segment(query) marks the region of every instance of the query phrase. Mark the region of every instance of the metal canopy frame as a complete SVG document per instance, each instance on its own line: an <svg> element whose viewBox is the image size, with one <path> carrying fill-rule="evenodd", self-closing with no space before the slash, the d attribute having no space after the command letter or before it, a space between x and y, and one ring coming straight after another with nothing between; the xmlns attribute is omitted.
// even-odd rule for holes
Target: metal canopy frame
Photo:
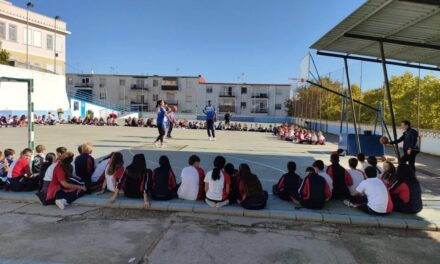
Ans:
<svg viewBox="0 0 440 264"><path fill-rule="evenodd" d="M27 83L27 89L28 97L27 95L28 111L28 146L32 151L34 148L34 127L35 129L34 122L34 104L33 99L34 83L33 79L18 78L8 77L1 77L0 75L0 83L3 82L12 82Z"/></svg>

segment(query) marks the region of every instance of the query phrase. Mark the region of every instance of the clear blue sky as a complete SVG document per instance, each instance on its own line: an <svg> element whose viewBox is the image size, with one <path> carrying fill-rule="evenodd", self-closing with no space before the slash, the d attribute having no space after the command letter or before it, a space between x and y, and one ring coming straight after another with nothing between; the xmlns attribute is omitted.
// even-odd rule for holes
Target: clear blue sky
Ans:
<svg viewBox="0 0 440 264"><path fill-rule="evenodd" d="M62 19L68 23L68 29L73 34L67 38L67 58L68 72L88 72L103 73L176 75L202 75L210 82L236 82L244 72L244 82L287 83L289 77L299 77L299 62L307 52L309 46L363 3L364 0L125 0L33 0L35 11L50 16L60 15ZM342 67L342 60L318 57L316 61L322 74ZM371 86L379 86L383 78L370 77L363 80ZM354 62L353 79L358 80L359 63ZM27 1L21 0L13 0L13 4L24 7ZM374 76L381 71L372 70L368 72ZM381 65L375 65L379 70Z"/></svg>

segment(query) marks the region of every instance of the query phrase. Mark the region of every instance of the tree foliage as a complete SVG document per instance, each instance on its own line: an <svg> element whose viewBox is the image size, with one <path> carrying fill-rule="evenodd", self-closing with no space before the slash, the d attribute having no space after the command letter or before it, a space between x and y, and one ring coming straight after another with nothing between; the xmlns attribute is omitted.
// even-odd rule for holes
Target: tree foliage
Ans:
<svg viewBox="0 0 440 264"><path fill-rule="evenodd" d="M9 53L4 49L2 49L2 44L0 41L0 64L8 64L9 62Z"/></svg>
<svg viewBox="0 0 440 264"><path fill-rule="evenodd" d="M421 79L409 72L406 72L400 76L392 76L390 81L391 96L393 101L393 106L396 122L406 119L411 120L415 127L417 127L417 113L419 108L420 128L427 129L440 129L440 79L432 75L427 75ZM301 87L296 90L296 95L291 102L292 112L294 116L314 119L340 120L343 100L340 96L334 94L312 85L307 87ZM383 87L362 91L358 85L352 85L353 98L363 102L371 106L376 107L382 106L385 121L389 124L391 123L391 116L389 110L388 101ZM376 112L361 105L355 103L355 107L356 117L358 122L371 124L375 122ZM328 76L321 79L322 85L335 91L348 94L348 88L343 86L341 82L332 80ZM349 104L349 120L352 121L351 106ZM420 98L419 95L419 83L420 85Z"/></svg>

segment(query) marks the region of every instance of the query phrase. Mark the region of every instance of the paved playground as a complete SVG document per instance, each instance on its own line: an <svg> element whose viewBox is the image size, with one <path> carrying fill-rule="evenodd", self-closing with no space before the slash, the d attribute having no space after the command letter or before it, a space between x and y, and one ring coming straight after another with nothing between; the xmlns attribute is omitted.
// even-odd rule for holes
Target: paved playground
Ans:
<svg viewBox="0 0 440 264"><path fill-rule="evenodd" d="M303 209L270 195L267 208L260 211L249 211L235 205L218 209L209 207L202 202L189 202L178 200L167 202L153 201L151 209L143 210L142 201L121 198L113 205L107 203L108 195L98 196L92 195L81 198L63 212L54 206L42 207L32 193L8 193L0 190L0 224L3 230L12 230L0 233L0 263L102 263L102 255L95 252L113 250L105 258L111 258L105 263L157 263L166 260L171 263L268 263L318 263L322 261L319 255L314 254L313 247L322 248L322 256L330 263L364 263L372 261L380 263L388 262L411 263L418 261L425 263L436 263L433 258L420 258L439 250L440 206L437 171L440 158L432 157L425 159L421 157L419 166L429 173L417 173L423 188L424 211L415 216L394 213L386 217L372 217L343 205L341 201L331 201L320 211ZM157 150L152 143L157 133L156 129L124 127L92 127L62 125L53 127L45 126L36 127L36 143L45 145L50 152L61 145L75 152L78 145L84 142L91 142L95 145L93 155L97 160L113 151L122 151L126 164L131 162L133 154L145 153L150 168L154 168L160 155L168 155L178 178L190 155L195 153L201 156L203 169L209 170L214 157L220 154L237 166L241 163L248 163L261 180L265 189L269 191L284 171L287 161L296 160L299 174L316 159L321 159L328 164L329 154L338 147L331 142L324 146L299 145L278 140L269 133L218 131L217 141L209 141L204 130L174 130L174 139L167 140L167 148ZM0 148L23 149L26 145L26 128L21 128L0 129ZM60 249L65 255L64 259L57 258L54 247L59 243L65 243L66 247L79 247L74 250ZM204 244L208 242L226 246L227 257ZM31 244L34 239L42 242L25 254L17 245ZM405 241L407 253L399 249L402 237L413 237ZM199 241L192 248L187 244L187 240ZM245 258L237 261L232 257L244 253ZM341 164L346 165L349 157L342 157ZM199 256L195 251L198 246L204 249ZM350 244L351 240L359 242L353 249ZM17 239L17 243L9 244L10 239ZM181 254L182 258L176 261L176 254ZM261 246L257 239L264 239ZM236 247L243 247L242 253ZM419 245L413 247L412 242Z"/></svg>

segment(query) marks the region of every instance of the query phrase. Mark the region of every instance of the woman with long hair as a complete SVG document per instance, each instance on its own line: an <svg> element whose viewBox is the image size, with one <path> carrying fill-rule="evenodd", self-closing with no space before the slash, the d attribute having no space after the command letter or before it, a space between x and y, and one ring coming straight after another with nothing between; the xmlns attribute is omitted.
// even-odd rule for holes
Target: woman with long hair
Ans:
<svg viewBox="0 0 440 264"><path fill-rule="evenodd" d="M268 193L263 190L261 183L256 175L252 173L250 167L246 164L240 164L239 169L240 179L239 188L241 197L239 198L238 203L242 205L243 208L251 210L255 210L264 209L266 205L268 197Z"/></svg>
<svg viewBox="0 0 440 264"><path fill-rule="evenodd" d="M124 195L129 198L144 198L144 207L148 208L150 205L147 194L147 189L146 187L148 178L151 178L152 170L148 169L145 157L143 154L136 154L133 158L132 163L127 167L123 176L119 181L116 186L115 191L109 202L112 203L116 200L121 189L124 191Z"/></svg>
<svg viewBox="0 0 440 264"><path fill-rule="evenodd" d="M400 164L397 169L396 174L396 179L393 185L389 189L393 203L394 207L394 211L411 214L415 214L421 211L423 207L421 196L421 188L419 183L414 172L409 165L405 164Z"/></svg>
<svg viewBox="0 0 440 264"><path fill-rule="evenodd" d="M170 162L167 156L161 156L159 159L159 167L154 170L151 176L151 179L148 179L148 186L147 191L150 195L152 199L157 200L170 200L177 197L177 187L176 178L171 166Z"/></svg>
<svg viewBox="0 0 440 264"><path fill-rule="evenodd" d="M205 201L209 206L218 208L229 204L228 196L230 192L231 179L229 175L223 171L226 161L223 156L217 156L214 160L214 169L206 174L204 181L205 183L205 187L206 197Z"/></svg>
<svg viewBox="0 0 440 264"><path fill-rule="evenodd" d="M101 193L103 193L107 190L114 192L116 188L115 188L117 183L123 175L125 171L123 156L120 152L114 152L111 157L109 162L105 170L105 180L102 185Z"/></svg>
<svg viewBox="0 0 440 264"><path fill-rule="evenodd" d="M164 147L163 140L165 133L166 133L165 128L165 122L167 113L164 100L158 100L156 105L157 119L157 126L159 134L154 143L156 147ZM160 141L160 146L159 144Z"/></svg>
<svg viewBox="0 0 440 264"><path fill-rule="evenodd" d="M68 205L83 195L87 191L86 187L84 183L73 178L72 177L73 168L72 163L74 154L71 152L66 152L58 159L58 163L54 169L52 181L49 185L46 197L45 204L55 203L60 209L64 209Z"/></svg>

